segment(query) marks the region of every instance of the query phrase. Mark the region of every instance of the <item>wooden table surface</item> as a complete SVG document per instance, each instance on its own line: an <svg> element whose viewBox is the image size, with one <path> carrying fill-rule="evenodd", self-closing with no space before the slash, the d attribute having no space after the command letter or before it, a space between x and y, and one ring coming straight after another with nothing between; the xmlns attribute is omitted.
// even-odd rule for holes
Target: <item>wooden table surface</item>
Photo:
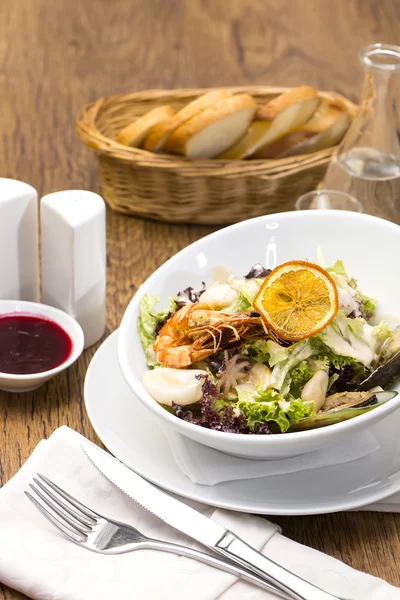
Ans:
<svg viewBox="0 0 400 600"><path fill-rule="evenodd" d="M41 195L57 190L81 188L100 192L97 167L93 155L78 141L74 127L74 119L81 105L102 96L150 88L198 87L246 84L298 85L306 83L322 89L333 89L355 100L359 97L362 75L356 56L361 46L375 42L399 43L400 3L396 0L167 0L56 0L4 0L0 4L0 134L1 176L23 180L37 188ZM96 441L83 404L83 384L87 367L95 351L94 347L85 352L76 364L36 392L18 395L0 393L1 434L0 439L0 483L4 483L14 475L41 439L47 437L60 425L66 424ZM332 555L356 568L400 585L400 516L390 514L342 513L328 516L277 518L287 536ZM173 226L122 216L108 211L107 312L107 335L117 328L128 301L141 283L157 267L180 249L214 229L206 226ZM8 600L24 598L21 594L0 585L0 597Z"/></svg>

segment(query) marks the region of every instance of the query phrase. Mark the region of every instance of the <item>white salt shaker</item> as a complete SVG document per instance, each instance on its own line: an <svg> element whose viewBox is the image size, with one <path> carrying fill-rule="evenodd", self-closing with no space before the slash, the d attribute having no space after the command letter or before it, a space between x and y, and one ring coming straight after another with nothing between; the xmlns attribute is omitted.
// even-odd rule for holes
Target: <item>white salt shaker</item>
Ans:
<svg viewBox="0 0 400 600"><path fill-rule="evenodd" d="M65 311L75 318L82 327L85 337L85 348L92 345L102 337L105 327L106 283L106 245L105 204L102 198L93 192L76 190L68 190L49 194L41 199L42 276L42 301Z"/></svg>
<svg viewBox="0 0 400 600"><path fill-rule="evenodd" d="M0 177L0 299L22 300L39 302L39 270L38 225L37 191L28 184L15 180Z"/></svg>

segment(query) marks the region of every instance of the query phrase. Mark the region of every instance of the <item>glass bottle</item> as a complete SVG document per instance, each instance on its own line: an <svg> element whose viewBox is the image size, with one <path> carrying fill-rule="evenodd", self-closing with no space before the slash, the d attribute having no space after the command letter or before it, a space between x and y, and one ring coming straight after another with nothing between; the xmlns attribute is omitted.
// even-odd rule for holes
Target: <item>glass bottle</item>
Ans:
<svg viewBox="0 0 400 600"><path fill-rule="evenodd" d="M329 167L323 183L323 188L347 192L361 201L366 212L400 223L400 46L375 44L364 48L359 52L359 59L365 71L363 92L359 111L343 140Z"/></svg>

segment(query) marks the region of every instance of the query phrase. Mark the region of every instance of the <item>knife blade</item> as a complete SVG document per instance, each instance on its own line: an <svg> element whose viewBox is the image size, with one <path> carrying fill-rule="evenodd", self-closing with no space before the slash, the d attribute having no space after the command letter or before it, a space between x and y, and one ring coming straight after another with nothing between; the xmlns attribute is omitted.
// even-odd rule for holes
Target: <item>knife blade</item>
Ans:
<svg viewBox="0 0 400 600"><path fill-rule="evenodd" d="M85 444L83 448L91 461L110 481L139 504L159 518L174 528L197 540L207 546L215 546L224 536L227 530L198 512L151 484L124 465L120 461L93 444Z"/></svg>
<svg viewBox="0 0 400 600"><path fill-rule="evenodd" d="M213 551L223 555L231 561L250 570L267 581L294 600L338 600L338 599L309 583L263 555L233 533L147 481L126 466L117 459L95 445L89 442L82 445L86 454L99 471L110 481L133 500L169 525L201 543Z"/></svg>

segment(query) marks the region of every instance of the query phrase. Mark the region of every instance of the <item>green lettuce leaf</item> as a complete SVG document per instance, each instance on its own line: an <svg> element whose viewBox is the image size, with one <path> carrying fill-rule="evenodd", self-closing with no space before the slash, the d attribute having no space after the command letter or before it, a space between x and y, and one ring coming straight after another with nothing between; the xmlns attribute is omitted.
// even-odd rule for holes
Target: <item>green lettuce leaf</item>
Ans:
<svg viewBox="0 0 400 600"><path fill-rule="evenodd" d="M392 334L392 331L386 321L382 320L381 320L377 326L373 327L373 332L376 339L380 347L385 340L389 338Z"/></svg>
<svg viewBox="0 0 400 600"><path fill-rule="evenodd" d="M351 318L345 317L346 319L346 328L353 333L355 337L362 338L364 335L364 327L365 323L363 319L364 318L358 317L360 318Z"/></svg>
<svg viewBox="0 0 400 600"><path fill-rule="evenodd" d="M330 363L335 369L340 370L344 369L344 367L348 365L352 366L355 371L359 371L365 374L365 369L364 365L357 360L352 357L335 355L334 353L330 353L326 356Z"/></svg>
<svg viewBox="0 0 400 600"><path fill-rule="evenodd" d="M248 302L250 307L254 299L263 280L264 279L258 279L256 278L251 280L246 281L240 288L240 293Z"/></svg>
<svg viewBox="0 0 400 600"><path fill-rule="evenodd" d="M287 409L286 414L291 422L298 423L302 418L314 416L315 412L315 402L304 402L300 399L292 399L290 402L290 407Z"/></svg>
<svg viewBox="0 0 400 600"><path fill-rule="evenodd" d="M347 317L340 310L334 320L322 331L313 338L322 341L335 355L351 357L368 367L375 358L377 348L381 341L377 339L386 336L386 329L383 324L374 328L361 318L353 319Z"/></svg>
<svg viewBox="0 0 400 600"><path fill-rule="evenodd" d="M238 292L238 296L231 309L233 313L240 312L246 310L251 307L251 303L247 298L242 292Z"/></svg>
<svg viewBox="0 0 400 600"><path fill-rule="evenodd" d="M278 364L288 360L290 355L289 352L289 348L278 346L280 345L270 340L268 340L267 344L270 356L269 361L269 365L271 368Z"/></svg>
<svg viewBox="0 0 400 600"><path fill-rule="evenodd" d="M326 270L330 273L334 273L347 280L349 279L343 263L341 260L337 260L333 266L334 267L328 267Z"/></svg>
<svg viewBox="0 0 400 600"><path fill-rule="evenodd" d="M235 302L230 310L233 312L239 312L250 308L262 282L263 282L263 279L256 278L247 280L246 279L238 280L234 280L231 285L232 288L238 292L238 296Z"/></svg>
<svg viewBox="0 0 400 600"><path fill-rule="evenodd" d="M361 316L368 321L375 315L377 303L376 300L364 294L358 287L357 281L353 278L348 276L348 275L341 260L337 260L333 267L327 269L327 271L335 276L335 274L338 278L334 277L335 281L339 287L343 287L345 290L345 284L357 292L354 296L358 303L361 312Z"/></svg>
<svg viewBox="0 0 400 600"><path fill-rule="evenodd" d="M253 360L267 364L268 364L270 355L269 348L267 340L256 340L249 342L245 342L242 349L242 354L251 357Z"/></svg>
<svg viewBox="0 0 400 600"><path fill-rule="evenodd" d="M251 390L245 389L243 387L239 386L235 388L237 393L238 399L238 401L248 404L255 402L256 402L259 395L258 391L255 388ZM270 391L274 391L272 390L267 390Z"/></svg>
<svg viewBox="0 0 400 600"><path fill-rule="evenodd" d="M357 289L357 282L353 277L349 277L346 271L343 263L341 260L337 260L333 266L326 269L330 274L336 275L344 280L347 285L355 290ZM340 279L339 282L340 284Z"/></svg>
<svg viewBox="0 0 400 600"><path fill-rule="evenodd" d="M282 432L287 431L291 421L297 423L300 419L314 415L314 402L303 402L298 399L293 399L288 403L281 394L275 390L269 389L270 390L260 391L255 395L250 393L247 399L247 392L241 393L236 407L246 416L248 427L253 431L257 423L275 422L279 427Z"/></svg>
<svg viewBox="0 0 400 600"><path fill-rule="evenodd" d="M138 317L137 326L142 346L145 352L148 365L153 366L157 363L153 349L153 345L155 340L157 327L172 313L176 310L177 306L175 300L170 299L167 308L158 312L154 312L154 308L158 303L160 299L158 296L152 296L149 294L145 294L142 299L140 305L140 316Z"/></svg>
<svg viewBox="0 0 400 600"><path fill-rule="evenodd" d="M367 373L365 365L356 359L350 356L340 355L336 354L320 340L314 339L310 339L315 349L316 353L307 361L312 372L322 369L326 370L330 376L328 387L328 391L333 387L332 393L340 391L351 390L353 386L365 379Z"/></svg>
<svg viewBox="0 0 400 600"><path fill-rule="evenodd" d="M308 360L308 363L312 372L315 373L320 370L324 370L328 372L330 367L330 362L328 356L325 354L321 356L314 356Z"/></svg>
<svg viewBox="0 0 400 600"><path fill-rule="evenodd" d="M309 340L306 340L292 345L288 348L282 348L273 354L271 352L271 357L269 362L272 367L272 387L280 392L285 396L290 389L291 379L289 372L300 363L310 357L315 351ZM274 342L268 342L270 348L274 348Z"/></svg>
<svg viewBox="0 0 400 600"><path fill-rule="evenodd" d="M295 367L290 373L291 380L290 387L290 394L296 398L301 398L301 393L305 385L311 378L314 374L314 371L310 367L308 361L304 360Z"/></svg>
<svg viewBox="0 0 400 600"><path fill-rule="evenodd" d="M377 302L376 300L368 296L363 294L359 291L356 295L356 299L360 302L360 309L363 317L368 321L374 317L376 312Z"/></svg>
<svg viewBox="0 0 400 600"><path fill-rule="evenodd" d="M329 377L328 384L327 392L328 391L330 391L332 387L339 378L339 374L335 373L333 375Z"/></svg>

